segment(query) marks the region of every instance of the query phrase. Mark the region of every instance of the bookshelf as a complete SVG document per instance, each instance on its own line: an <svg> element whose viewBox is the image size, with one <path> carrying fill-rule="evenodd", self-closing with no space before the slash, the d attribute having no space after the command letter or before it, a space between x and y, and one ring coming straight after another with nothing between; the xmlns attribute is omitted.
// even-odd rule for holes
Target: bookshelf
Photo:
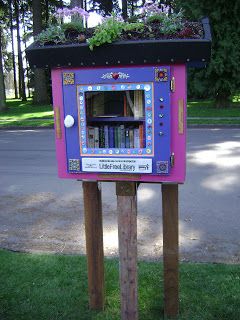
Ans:
<svg viewBox="0 0 240 320"><path fill-rule="evenodd" d="M79 106L80 150L82 155L125 155L137 156L142 154L151 155L153 151L152 141L153 123L153 109L152 83L135 83L133 84L122 84L112 85L114 84L103 85L99 84L91 86L78 86Z"/></svg>

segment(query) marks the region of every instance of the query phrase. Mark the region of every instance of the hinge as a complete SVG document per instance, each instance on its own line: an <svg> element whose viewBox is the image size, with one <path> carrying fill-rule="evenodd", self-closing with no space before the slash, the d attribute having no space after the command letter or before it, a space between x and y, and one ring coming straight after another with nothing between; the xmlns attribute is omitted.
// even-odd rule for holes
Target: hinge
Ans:
<svg viewBox="0 0 240 320"><path fill-rule="evenodd" d="M175 161L175 156L173 152L170 157L170 166L173 167L174 167Z"/></svg>
<svg viewBox="0 0 240 320"><path fill-rule="evenodd" d="M175 77L172 77L171 81L170 82L170 90L173 92L175 92Z"/></svg>

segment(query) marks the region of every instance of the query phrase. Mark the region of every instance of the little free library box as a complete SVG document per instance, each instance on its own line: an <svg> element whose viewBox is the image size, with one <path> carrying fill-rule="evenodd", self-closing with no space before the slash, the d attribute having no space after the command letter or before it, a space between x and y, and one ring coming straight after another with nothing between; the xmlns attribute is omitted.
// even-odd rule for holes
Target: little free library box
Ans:
<svg viewBox="0 0 240 320"><path fill-rule="evenodd" d="M129 180L143 182L168 182L183 183L185 179L186 153L186 101L187 97L186 78L186 71L187 65L196 66L204 66L210 59L211 36L209 30L208 20L203 19L204 39L180 39L129 41L120 41L90 50L87 44L77 44L46 46L31 45L26 52L30 65L35 68L50 67L52 74L52 86L55 121L56 145L59 177L66 178L108 181L119 180Z"/></svg>
<svg viewBox="0 0 240 320"><path fill-rule="evenodd" d="M121 304L121 320L138 320L137 294L137 182L162 182L163 250L164 278L164 313L170 317L177 317L179 308L178 303L178 183L183 183L185 179L186 153L186 101L187 97L186 78L186 65L203 66L210 60L211 42L208 20L204 19L202 23L205 37L196 39L178 39L119 41L98 47L91 51L87 43L49 46L40 46L35 42L26 51L30 66L37 68L50 67L52 72L52 85L57 156L59 177L83 180L84 208L88 273L89 305L91 309L104 309L104 283L103 238L101 192L96 181L116 181L120 272Z"/></svg>

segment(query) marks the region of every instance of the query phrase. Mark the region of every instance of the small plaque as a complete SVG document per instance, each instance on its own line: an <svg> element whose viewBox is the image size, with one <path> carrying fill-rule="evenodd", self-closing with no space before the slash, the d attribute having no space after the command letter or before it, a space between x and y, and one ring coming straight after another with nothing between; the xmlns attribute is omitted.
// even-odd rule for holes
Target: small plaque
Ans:
<svg viewBox="0 0 240 320"><path fill-rule="evenodd" d="M83 158L82 161L82 171L89 172L107 172L112 173L110 172L117 173L115 172L122 173L152 173L152 160L150 159L139 159L119 158Z"/></svg>

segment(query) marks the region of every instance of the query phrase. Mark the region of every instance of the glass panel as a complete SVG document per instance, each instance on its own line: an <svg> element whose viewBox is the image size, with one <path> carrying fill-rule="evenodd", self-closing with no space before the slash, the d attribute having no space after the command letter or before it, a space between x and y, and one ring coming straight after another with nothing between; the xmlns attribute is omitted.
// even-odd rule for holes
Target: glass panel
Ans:
<svg viewBox="0 0 240 320"><path fill-rule="evenodd" d="M131 149L138 148L145 148L146 144L145 138L145 101L144 90L125 90L121 91L97 91L85 92L85 103L87 119L87 148L127 148Z"/></svg>
<svg viewBox="0 0 240 320"><path fill-rule="evenodd" d="M141 118L145 116L144 90L128 90L126 91L96 91L86 92L85 95L86 111L87 117L133 117L136 119Z"/></svg>

